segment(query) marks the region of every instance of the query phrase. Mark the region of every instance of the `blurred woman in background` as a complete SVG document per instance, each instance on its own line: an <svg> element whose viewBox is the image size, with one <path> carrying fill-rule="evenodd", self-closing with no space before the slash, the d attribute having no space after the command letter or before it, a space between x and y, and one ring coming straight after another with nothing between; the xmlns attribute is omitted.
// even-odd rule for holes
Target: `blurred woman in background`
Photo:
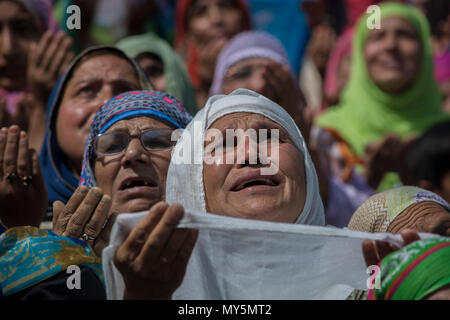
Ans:
<svg viewBox="0 0 450 320"><path fill-rule="evenodd" d="M175 47L181 54L185 62L192 83L196 89L197 103L198 106L203 106L206 102L213 75L217 57L222 49L232 36L238 33L251 28L251 20L246 2L243 0L181 0L177 2L176 15L176 24Z"/></svg>

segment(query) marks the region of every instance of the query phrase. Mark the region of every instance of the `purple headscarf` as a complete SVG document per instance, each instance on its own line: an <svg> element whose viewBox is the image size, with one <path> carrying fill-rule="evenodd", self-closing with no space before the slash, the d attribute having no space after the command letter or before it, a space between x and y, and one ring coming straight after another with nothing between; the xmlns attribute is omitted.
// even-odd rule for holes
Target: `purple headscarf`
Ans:
<svg viewBox="0 0 450 320"><path fill-rule="evenodd" d="M214 78L209 93L210 96L223 93L222 87L225 74L229 67L238 62L245 59L254 57L267 58L275 61L283 65L290 66L289 59L283 46L279 40L266 32L258 31L245 31L233 37L221 52L216 63Z"/></svg>
<svg viewBox="0 0 450 320"><path fill-rule="evenodd" d="M177 128L185 128L192 118L190 114L184 110L179 101L175 98L165 93L147 90L140 91L132 91L120 94L110 100L97 111L90 128L90 134L87 140L83 159L80 185L84 185L91 188L97 185L94 172L91 166L91 161L94 155L93 148L91 143L97 135L106 132L112 125L121 120L141 116L150 116L161 120L168 123Z"/></svg>

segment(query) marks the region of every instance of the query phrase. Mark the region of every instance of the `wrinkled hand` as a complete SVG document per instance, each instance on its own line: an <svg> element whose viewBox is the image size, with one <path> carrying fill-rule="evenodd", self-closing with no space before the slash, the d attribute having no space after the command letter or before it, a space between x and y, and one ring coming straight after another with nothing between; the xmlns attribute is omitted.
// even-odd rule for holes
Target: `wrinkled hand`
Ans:
<svg viewBox="0 0 450 320"><path fill-rule="evenodd" d="M32 44L29 54L28 61L27 79L33 95L44 107L52 90L58 79L65 71L75 56L71 50L73 42L71 38L62 31L55 33L51 31L46 31L41 38L38 44Z"/></svg>
<svg viewBox="0 0 450 320"><path fill-rule="evenodd" d="M225 38L221 38L210 42L204 45L200 45L198 49L199 53L198 74L199 78L202 82L210 84L213 79L216 61L221 51L229 40Z"/></svg>
<svg viewBox="0 0 450 320"><path fill-rule="evenodd" d="M278 62L272 61L268 61L263 75L272 92L269 95L283 107L291 116L304 134L305 130L305 123L304 114L306 106L303 96L296 81L290 70L289 66L280 65Z"/></svg>
<svg viewBox="0 0 450 320"><path fill-rule="evenodd" d="M398 159L399 152L402 143L397 135L393 134L389 134L380 142L374 142L367 145L365 149L365 175L368 183L372 188L376 189L384 176L387 172L396 172L398 169L398 162L395 160Z"/></svg>
<svg viewBox="0 0 450 320"><path fill-rule="evenodd" d="M375 142L367 145L365 151L365 169L364 174L368 183L372 188L376 189L384 176L388 172L397 172L405 183L409 183L413 180L409 176L407 162L406 164L407 151L409 147L414 140L414 136L402 141L397 134L387 134L381 142Z"/></svg>
<svg viewBox="0 0 450 320"><path fill-rule="evenodd" d="M28 136L25 131L21 131L17 125L14 125L9 128L2 128L0 131L0 218L3 225L9 228L17 226L38 226L45 215L47 208L47 193L40 167L38 155L35 150L28 148Z"/></svg>
<svg viewBox="0 0 450 320"><path fill-rule="evenodd" d="M394 245L384 241L373 241L367 239L363 241L362 246L363 255L367 266L376 265L384 258L389 254L400 249L400 248ZM420 238L417 232L413 230L404 230L399 234L403 237L404 247L415 241L420 240Z"/></svg>
<svg viewBox="0 0 450 320"><path fill-rule="evenodd" d="M178 205L170 206L162 201L151 208L149 212L132 231L124 242L117 250L114 259L114 263L123 276L125 284L125 290L124 299L171 299L173 293L182 283L188 262L196 242L198 234L197 230L183 229L176 229L177 225L184 213L184 209Z"/></svg>
<svg viewBox="0 0 450 320"><path fill-rule="evenodd" d="M312 31L311 39L308 46L307 50L308 54L312 59L314 63L320 72L323 73L325 70L327 62L336 40L336 33L330 25L326 23L322 23L314 27Z"/></svg>
<svg viewBox="0 0 450 320"><path fill-rule="evenodd" d="M110 214L111 206L111 198L107 195L103 195L101 188L95 187L90 190L85 186L79 186L76 190L65 206L60 200L53 203L53 230L55 234L68 237L79 238L86 234L87 238L82 240L85 240L92 248L99 257L103 250L109 243L109 236L117 214L115 213Z"/></svg>

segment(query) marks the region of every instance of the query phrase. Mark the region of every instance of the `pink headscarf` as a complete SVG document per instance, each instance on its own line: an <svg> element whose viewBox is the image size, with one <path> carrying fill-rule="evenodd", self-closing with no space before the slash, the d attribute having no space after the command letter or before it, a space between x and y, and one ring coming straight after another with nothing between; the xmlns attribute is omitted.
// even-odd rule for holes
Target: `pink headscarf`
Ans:
<svg viewBox="0 0 450 320"><path fill-rule="evenodd" d="M450 50L448 50L442 54L439 55L434 58L434 68L435 78L439 84L440 83L446 82L450 80Z"/></svg>
<svg viewBox="0 0 450 320"><path fill-rule="evenodd" d="M353 29L351 28L345 31L338 39L331 53L327 64L324 82L324 91L327 96L334 96L338 94L338 68L340 63L343 59L351 54L352 49L352 45Z"/></svg>

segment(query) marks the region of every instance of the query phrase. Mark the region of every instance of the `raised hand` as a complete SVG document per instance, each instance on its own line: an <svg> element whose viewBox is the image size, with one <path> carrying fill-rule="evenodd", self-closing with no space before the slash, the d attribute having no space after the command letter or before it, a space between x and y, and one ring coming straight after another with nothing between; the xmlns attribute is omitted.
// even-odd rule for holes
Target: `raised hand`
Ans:
<svg viewBox="0 0 450 320"><path fill-rule="evenodd" d="M53 231L58 235L76 238L80 238L89 244L97 255L100 256L104 248L108 245L110 232L117 215L116 213L110 213L111 207L111 198L107 195L103 195L101 188L95 187L90 190L85 186L80 186L73 194L66 205L60 201L53 202Z"/></svg>
<svg viewBox="0 0 450 320"><path fill-rule="evenodd" d="M216 61L222 49L224 48L228 41L228 39L224 38L220 38L215 40L199 46L199 58L198 73L199 77L202 82L210 84L213 79Z"/></svg>
<svg viewBox="0 0 450 320"><path fill-rule="evenodd" d="M65 71L74 57L74 54L71 50L73 42L64 32L60 31L56 33L50 31L46 31L41 38L38 44L33 44L30 49L28 61L28 68L27 73L28 83L31 89L33 96L45 105L53 87L58 79Z"/></svg>
<svg viewBox="0 0 450 320"><path fill-rule="evenodd" d="M183 207L176 205L170 206L163 202L158 202L132 231L124 242L117 250L114 259L114 263L122 275L125 283L125 290L124 299L171 299L173 293L181 284L185 274L187 265L197 239L198 231L187 229L176 229L177 225L184 213Z"/></svg>
<svg viewBox="0 0 450 320"><path fill-rule="evenodd" d="M45 215L47 208L47 193L40 167L38 155L35 150L28 148L28 136L25 131L21 131L17 125L14 125L9 128L2 128L0 131L0 218L3 225L9 228L19 226L38 226Z"/></svg>
<svg viewBox="0 0 450 320"><path fill-rule="evenodd" d="M363 255L367 266L376 265L385 257L389 254L400 249L400 248L394 245L384 241L373 241L367 239L363 241L362 246ZM417 231L411 230L404 230L400 232L403 239L404 245L405 246L415 241L420 240L420 238Z"/></svg>
<svg viewBox="0 0 450 320"><path fill-rule="evenodd" d="M267 62L267 68L265 68L264 76L274 95L273 100L276 101L289 113L301 130L303 135L305 133L305 127L304 110L306 106L305 103L304 98L299 88L297 83L288 66L282 66L278 63L274 61Z"/></svg>
<svg viewBox="0 0 450 320"><path fill-rule="evenodd" d="M395 134L387 134L381 142L375 142L367 145L365 151L365 169L364 174L366 177L368 183L372 188L376 189L384 176L387 172L394 172L398 173L405 184L411 184L412 180L407 169L407 156L409 147L415 138L411 136L406 139L402 140Z"/></svg>

